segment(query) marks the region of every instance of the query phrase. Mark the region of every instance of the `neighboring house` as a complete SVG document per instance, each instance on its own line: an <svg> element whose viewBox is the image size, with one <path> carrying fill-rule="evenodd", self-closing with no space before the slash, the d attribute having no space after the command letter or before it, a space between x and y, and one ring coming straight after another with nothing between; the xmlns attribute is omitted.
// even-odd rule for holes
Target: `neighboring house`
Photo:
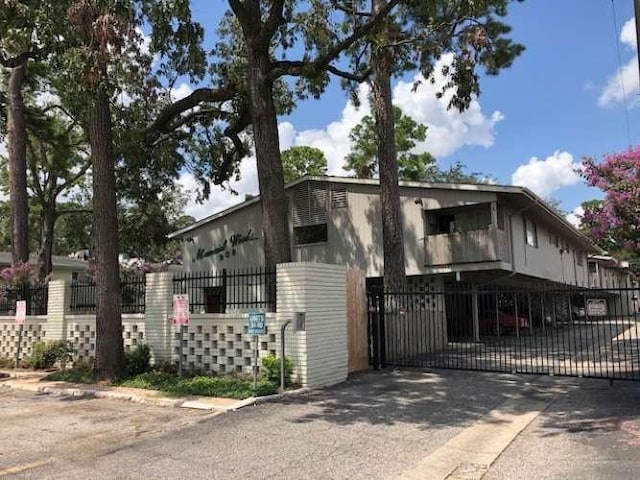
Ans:
<svg viewBox="0 0 640 480"><path fill-rule="evenodd" d="M88 264L86 261L68 257L54 255L52 258L52 280L70 280L85 277ZM0 252L0 269L12 265L12 256L10 252ZM30 262L34 264L37 263L37 255L30 255Z"/></svg>
<svg viewBox="0 0 640 480"><path fill-rule="evenodd" d="M603 254L586 237L531 191L522 187L479 184L433 184L414 182L400 182L401 205L404 223L405 261L409 281L434 283L463 282L477 285L492 282L515 284L544 282L559 285L589 286L587 255ZM306 176L286 186L293 260L341 264L362 269L368 278L380 278L383 273L383 252L379 181L337 177L312 177ZM263 265L261 198L255 197L171 234L170 238L183 237L185 272L244 268Z"/></svg>

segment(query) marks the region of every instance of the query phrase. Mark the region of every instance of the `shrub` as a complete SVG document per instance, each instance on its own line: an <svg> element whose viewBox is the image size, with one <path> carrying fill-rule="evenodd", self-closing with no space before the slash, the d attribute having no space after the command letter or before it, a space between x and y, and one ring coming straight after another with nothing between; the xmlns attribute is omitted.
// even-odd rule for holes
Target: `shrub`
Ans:
<svg viewBox="0 0 640 480"><path fill-rule="evenodd" d="M15 360L10 358L4 357L0 357L0 368L13 368L15 364Z"/></svg>
<svg viewBox="0 0 640 480"><path fill-rule="evenodd" d="M32 354L27 358L26 362L28 366L34 369L48 369L54 367L58 361L64 366L67 362L72 360L73 354L73 349L71 344L63 340L43 342L35 342L32 347Z"/></svg>
<svg viewBox="0 0 640 480"><path fill-rule="evenodd" d="M141 344L130 350L125 353L125 373L127 377L133 377L147 372L151 370L151 351L149 346L145 344Z"/></svg>
<svg viewBox="0 0 640 480"><path fill-rule="evenodd" d="M280 357L271 354L262 358L262 366L265 370L265 375L268 381L277 384L275 385L280 385L281 369L281 364ZM293 369L293 364L289 357L285 357L284 361L285 367L285 386L291 385L291 380Z"/></svg>

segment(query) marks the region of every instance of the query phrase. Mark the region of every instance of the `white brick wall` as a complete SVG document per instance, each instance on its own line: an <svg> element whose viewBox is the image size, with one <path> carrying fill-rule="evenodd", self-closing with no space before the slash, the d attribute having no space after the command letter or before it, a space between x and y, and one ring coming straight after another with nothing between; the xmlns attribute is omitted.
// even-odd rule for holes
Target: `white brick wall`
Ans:
<svg viewBox="0 0 640 480"><path fill-rule="evenodd" d="M191 314L190 325L183 330L182 349L180 349L178 326L174 326L172 336L172 363L177 364L181 352L184 369L198 368L206 372L251 374L252 370L255 345L254 336L247 333L248 325L248 314L237 313L235 314ZM267 334L259 337L258 345L260 358L273 353L279 356L280 341L279 336L279 324L276 314L266 313Z"/></svg>
<svg viewBox="0 0 640 480"><path fill-rule="evenodd" d="M280 330L283 323L294 318L295 312L304 312L306 316L306 331L294 333L292 324L286 330L285 354L294 362L294 381L305 386L329 385L345 380L347 376L346 271L343 266L308 263L292 263L277 266L277 313L266 313L267 334L259 337L259 358L272 353L280 357ZM181 353L185 369L201 369L207 372L252 374L255 338L247 333L248 314L239 312L220 314L192 314L190 324L184 333L182 348L180 348L178 330L172 323L173 282L171 273L157 273L146 275L145 314L123 314L123 339L126 350L143 343L150 345L154 361L177 362ZM76 359L91 360L95 355L96 330L95 315L69 315L70 286L62 281L52 281L49 285L48 316L28 317L22 344L22 359L30 354L32 342L62 339L70 341L74 347ZM0 357L15 358L18 340L14 317L0 317Z"/></svg>
<svg viewBox="0 0 640 480"><path fill-rule="evenodd" d="M294 312L304 312L306 317L306 331L291 335L289 354L295 361L300 370L302 383L311 386L331 385L346 380L348 373L348 355L346 309L346 270L344 266L313 263L293 263L278 265L277 273L278 279L278 314L284 318L293 318Z"/></svg>

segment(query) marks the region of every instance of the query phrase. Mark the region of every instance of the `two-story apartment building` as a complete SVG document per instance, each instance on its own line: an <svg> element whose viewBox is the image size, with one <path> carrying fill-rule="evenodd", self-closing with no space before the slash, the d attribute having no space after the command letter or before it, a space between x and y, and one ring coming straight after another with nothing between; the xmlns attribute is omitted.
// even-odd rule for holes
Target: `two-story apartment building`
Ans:
<svg viewBox="0 0 640 480"><path fill-rule="evenodd" d="M426 278L440 282L457 281L481 284L491 282L511 283L538 282L589 287L587 256L603 253L560 215L529 190L522 187L479 184L432 184L416 182L401 182L400 187L406 257L405 262L408 275L415 279ZM364 270L368 278L382 277L383 271L383 250L379 181L337 177L312 177L306 176L286 186L289 205L289 223L293 261L309 261L342 264ZM198 271L245 268L263 265L261 202L258 196L231 208L203 219L170 235L183 238L185 271Z"/></svg>

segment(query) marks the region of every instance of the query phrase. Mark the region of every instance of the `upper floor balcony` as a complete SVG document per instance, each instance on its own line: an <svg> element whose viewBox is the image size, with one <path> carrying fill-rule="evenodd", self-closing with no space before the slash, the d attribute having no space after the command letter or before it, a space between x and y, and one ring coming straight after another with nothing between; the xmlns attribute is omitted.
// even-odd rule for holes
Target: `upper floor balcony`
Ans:
<svg viewBox="0 0 640 480"><path fill-rule="evenodd" d="M436 210L425 211L426 235L424 239L425 259L425 266L433 266L482 262L503 261L510 262L509 236L504 227L504 217L496 203L492 203Z"/></svg>
<svg viewBox="0 0 640 480"><path fill-rule="evenodd" d="M509 243L508 234L504 231L494 228L446 234L430 235L424 238L426 266L431 266L496 261L503 261L510 262Z"/></svg>

